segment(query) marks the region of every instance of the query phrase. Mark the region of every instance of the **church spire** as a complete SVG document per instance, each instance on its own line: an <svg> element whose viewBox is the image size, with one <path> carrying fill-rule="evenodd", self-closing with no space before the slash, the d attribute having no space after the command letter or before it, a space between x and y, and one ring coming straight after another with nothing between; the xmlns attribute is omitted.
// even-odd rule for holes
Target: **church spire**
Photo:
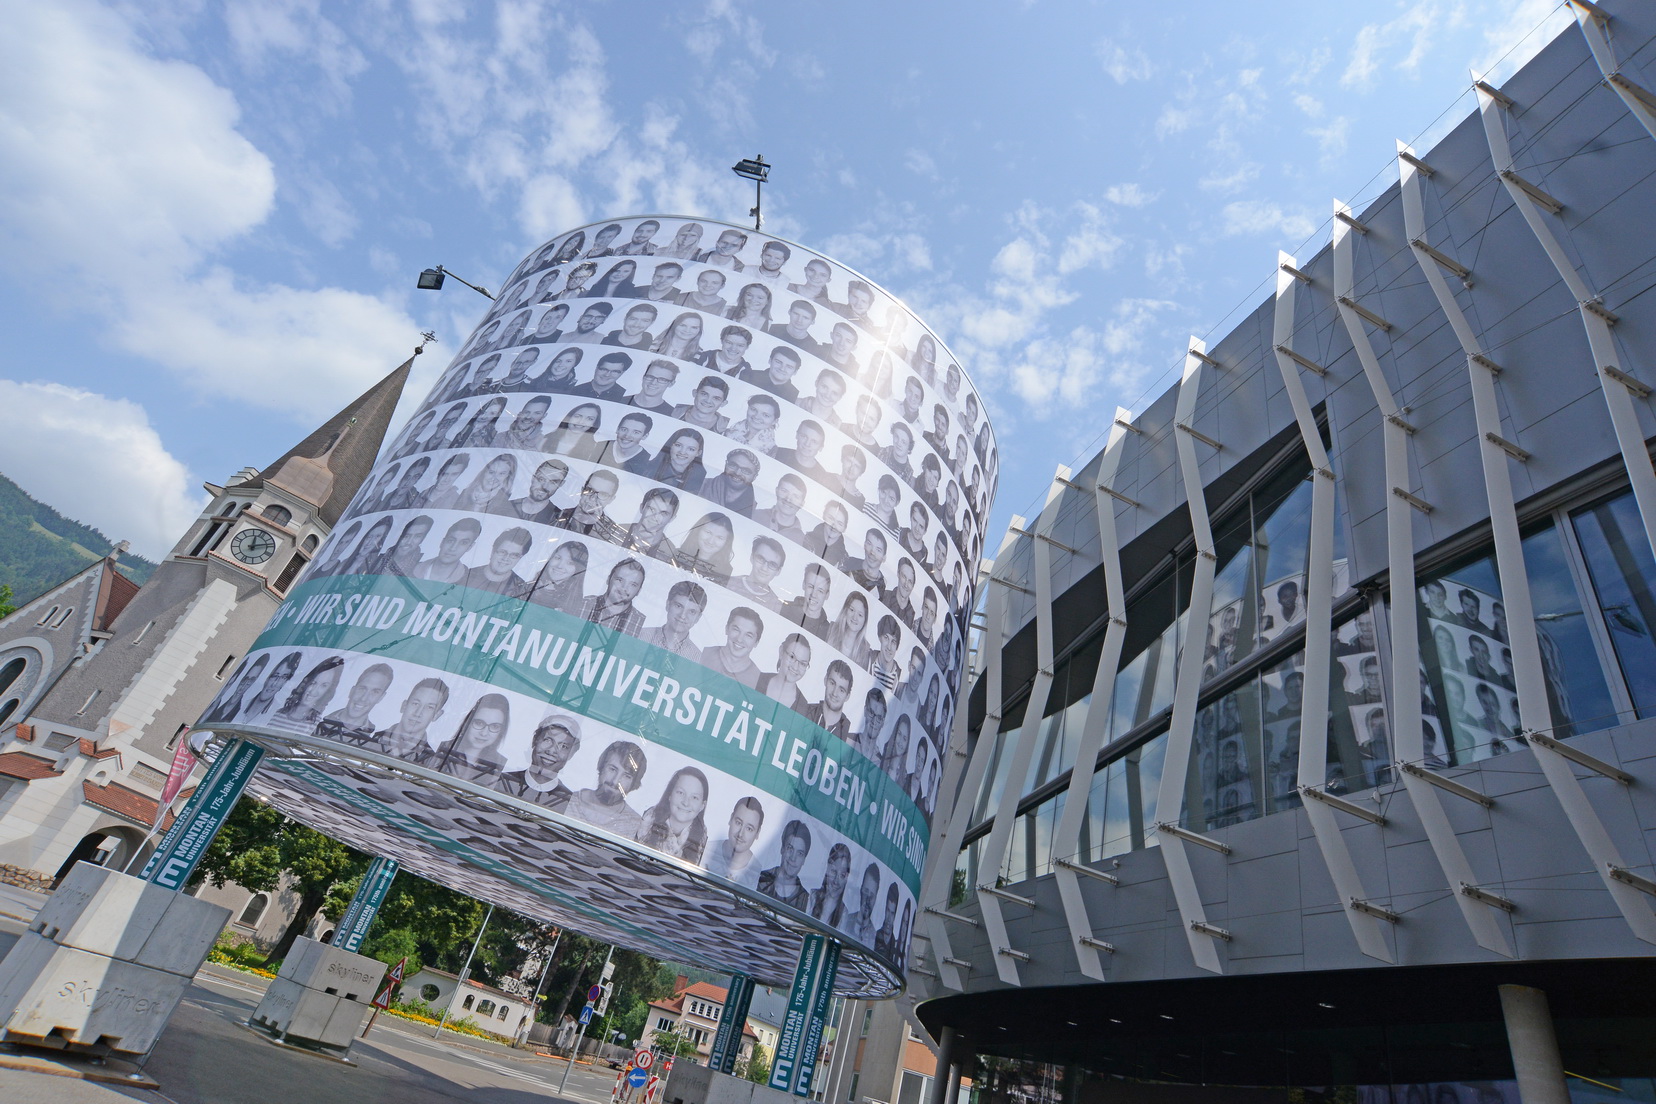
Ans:
<svg viewBox="0 0 1656 1104"><path fill-rule="evenodd" d="M232 485L237 489L255 489L270 481L316 505L318 519L331 527L367 477L376 458L414 361L412 356L259 473ZM423 352L423 344L413 355Z"/></svg>

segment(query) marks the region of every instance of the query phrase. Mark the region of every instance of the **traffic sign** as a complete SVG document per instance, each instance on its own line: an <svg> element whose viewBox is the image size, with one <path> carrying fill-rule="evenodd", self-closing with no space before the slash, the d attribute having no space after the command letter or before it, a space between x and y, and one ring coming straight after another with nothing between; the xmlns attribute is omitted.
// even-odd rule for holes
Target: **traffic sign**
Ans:
<svg viewBox="0 0 1656 1104"><path fill-rule="evenodd" d="M634 1068L627 1076L628 1081L631 1086L635 1088L642 1088L647 1082L649 1075L647 1070L640 1068Z"/></svg>
<svg viewBox="0 0 1656 1104"><path fill-rule="evenodd" d="M673 1056L668 1056L663 1060L662 1073L663 1076L669 1075L672 1071L674 1062Z"/></svg>
<svg viewBox="0 0 1656 1104"><path fill-rule="evenodd" d="M385 975L383 988L370 1004L377 1009L385 1009L389 1007L392 995L398 985L402 982L407 960L405 956Z"/></svg>
<svg viewBox="0 0 1656 1104"><path fill-rule="evenodd" d="M647 1070L653 1065L655 1056L652 1050L641 1048L636 1051L633 1059L633 1063L636 1068Z"/></svg>
<svg viewBox="0 0 1656 1104"><path fill-rule="evenodd" d="M593 1016L593 1007L589 1005L582 1008L579 1018L580 1024L584 1026L589 1024Z"/></svg>
<svg viewBox="0 0 1656 1104"><path fill-rule="evenodd" d="M592 1002L597 1001L601 994L602 990L600 985L594 983L587 992L587 1001Z"/></svg>

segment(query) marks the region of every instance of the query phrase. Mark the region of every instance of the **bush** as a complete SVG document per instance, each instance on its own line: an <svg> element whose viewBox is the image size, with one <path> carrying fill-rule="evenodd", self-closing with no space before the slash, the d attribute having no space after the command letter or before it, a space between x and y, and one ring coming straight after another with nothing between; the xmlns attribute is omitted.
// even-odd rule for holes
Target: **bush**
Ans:
<svg viewBox="0 0 1656 1104"><path fill-rule="evenodd" d="M226 929L216 940L207 957L208 961L268 978L274 978L280 963L266 965L263 954L252 941L237 933Z"/></svg>

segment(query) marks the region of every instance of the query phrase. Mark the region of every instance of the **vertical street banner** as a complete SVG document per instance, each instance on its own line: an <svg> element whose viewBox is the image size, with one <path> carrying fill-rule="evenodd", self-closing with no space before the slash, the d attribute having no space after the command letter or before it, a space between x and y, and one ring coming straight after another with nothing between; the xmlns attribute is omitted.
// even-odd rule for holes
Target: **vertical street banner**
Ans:
<svg viewBox="0 0 1656 1104"><path fill-rule="evenodd" d="M211 769L145 866L141 876L147 881L167 889L182 890L212 840L227 819L265 754L261 747L243 740L234 740L222 749Z"/></svg>
<svg viewBox="0 0 1656 1104"><path fill-rule="evenodd" d="M157 804L157 812L156 825L160 824L172 802L183 789L198 760L185 737L187 733L181 733L176 745L174 757L162 794Z"/></svg>
<svg viewBox="0 0 1656 1104"><path fill-rule="evenodd" d="M822 936L806 935L801 951L770 1075L769 1087L785 1092L792 1091L815 994L829 942Z"/></svg>
<svg viewBox="0 0 1656 1104"><path fill-rule="evenodd" d="M397 860L377 856L365 873L353 898L335 930L332 942L334 946L352 952L357 952L387 895L399 867Z"/></svg>
<svg viewBox="0 0 1656 1104"><path fill-rule="evenodd" d="M754 990L754 983L751 977L739 973L732 976L709 1058L709 1068L728 1074L733 1074L741 1045L743 1031Z"/></svg>
<svg viewBox="0 0 1656 1104"><path fill-rule="evenodd" d="M827 1016L833 997L833 990L841 948L837 943L829 941L826 948L810 1010L810 1014L796 1068L794 1095L802 1097L809 1096Z"/></svg>

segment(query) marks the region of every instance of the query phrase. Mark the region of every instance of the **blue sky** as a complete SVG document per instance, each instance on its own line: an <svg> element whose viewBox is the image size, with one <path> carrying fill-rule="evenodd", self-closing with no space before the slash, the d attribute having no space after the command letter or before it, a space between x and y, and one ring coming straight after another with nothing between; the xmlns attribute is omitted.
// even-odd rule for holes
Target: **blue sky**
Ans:
<svg viewBox="0 0 1656 1104"><path fill-rule="evenodd" d="M405 357L425 328L440 335L409 392L422 393L486 307L464 287L415 292L414 274L435 262L493 290L524 253L564 228L607 216L650 211L742 220L752 195L728 166L758 152L774 163L765 228L839 257L907 299L946 340L985 393L1004 455L994 527L1042 496L1055 465L1089 455L1115 404L1139 409L1170 380L1189 333L1220 335L1263 294L1279 247L1308 257L1325 241L1332 198L1360 207L1394 179L1393 138L1428 146L1471 109L1469 69L1501 78L1574 21L1550 0L1413 0L1360 3L988 3L618 3L260 0L109 3L38 0L0 14L0 407L8 411L0 468L35 495L153 556L165 552L202 502L200 483L263 464Z"/></svg>

